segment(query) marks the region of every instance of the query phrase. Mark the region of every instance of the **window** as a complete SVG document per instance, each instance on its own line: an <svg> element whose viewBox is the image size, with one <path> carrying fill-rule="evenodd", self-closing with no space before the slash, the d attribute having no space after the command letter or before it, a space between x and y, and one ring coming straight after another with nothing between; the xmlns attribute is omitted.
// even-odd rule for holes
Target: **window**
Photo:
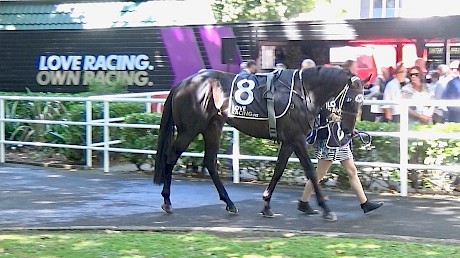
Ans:
<svg viewBox="0 0 460 258"><path fill-rule="evenodd" d="M373 18L382 18L383 15L382 0L373 0Z"/></svg>
<svg viewBox="0 0 460 258"><path fill-rule="evenodd" d="M386 6L387 10L389 8L395 8L395 0L386 0Z"/></svg>
<svg viewBox="0 0 460 258"><path fill-rule="evenodd" d="M275 54L276 46L261 46L261 57L262 69L272 69L274 68L275 60Z"/></svg>
<svg viewBox="0 0 460 258"><path fill-rule="evenodd" d="M370 4L370 0L361 0L361 6L360 17L363 18L369 18L369 12Z"/></svg>
<svg viewBox="0 0 460 258"><path fill-rule="evenodd" d="M376 8L380 8L381 10L382 6L382 0L373 0L373 5L374 9Z"/></svg>
<svg viewBox="0 0 460 258"><path fill-rule="evenodd" d="M395 0L386 0L386 10L385 17L395 17Z"/></svg>
<svg viewBox="0 0 460 258"><path fill-rule="evenodd" d="M360 18L378 18L395 17L399 16L399 12L402 6L403 0L361 0L360 13Z"/></svg>

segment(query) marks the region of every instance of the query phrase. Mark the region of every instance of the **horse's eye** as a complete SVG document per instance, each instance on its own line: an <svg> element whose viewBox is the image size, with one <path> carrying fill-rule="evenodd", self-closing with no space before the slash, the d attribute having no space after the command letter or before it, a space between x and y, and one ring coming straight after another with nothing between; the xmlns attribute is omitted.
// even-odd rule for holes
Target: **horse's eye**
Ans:
<svg viewBox="0 0 460 258"><path fill-rule="evenodd" d="M347 97L346 100L347 103L349 103L353 101L353 98L349 97Z"/></svg>

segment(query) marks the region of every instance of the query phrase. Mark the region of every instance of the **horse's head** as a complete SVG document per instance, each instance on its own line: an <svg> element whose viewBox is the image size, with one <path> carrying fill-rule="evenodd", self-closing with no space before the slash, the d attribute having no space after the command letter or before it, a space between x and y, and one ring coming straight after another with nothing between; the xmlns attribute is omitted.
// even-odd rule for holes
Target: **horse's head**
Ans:
<svg viewBox="0 0 460 258"><path fill-rule="evenodd" d="M306 97L309 101L308 110L318 113L320 109L323 109L329 117L329 121L341 122L340 125L343 132L351 136L354 131L357 116L364 99L364 85L370 78L370 76L363 81L354 74L340 68L328 67L315 67L317 68L302 69L300 77Z"/></svg>
<svg viewBox="0 0 460 258"><path fill-rule="evenodd" d="M348 79L347 85L344 87L344 91L343 95L338 95L336 100L338 105L338 114L341 118L341 125L342 129L345 134L351 134L354 132L357 116L362 105L364 100L364 86L371 77L371 75L364 80L360 80L360 78L355 75L350 73Z"/></svg>

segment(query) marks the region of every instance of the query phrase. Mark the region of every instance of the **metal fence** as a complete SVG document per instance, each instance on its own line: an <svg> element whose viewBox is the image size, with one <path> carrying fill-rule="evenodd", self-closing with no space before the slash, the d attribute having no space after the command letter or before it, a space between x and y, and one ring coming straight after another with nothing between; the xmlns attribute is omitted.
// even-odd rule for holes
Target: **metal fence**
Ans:
<svg viewBox="0 0 460 258"><path fill-rule="evenodd" d="M92 151L103 151L103 166L104 172L110 172L110 152L156 154L156 150L148 150L121 148L115 146L122 141L118 139L111 139L109 127L153 128L158 129L159 125L120 123L125 119L121 117L110 118L110 104L116 102L133 102L144 103L146 112L152 112L152 103L164 103L164 98L156 98L159 92L151 92L147 93L136 93L83 97L43 97L21 96L0 96L0 162L5 163L5 144L80 149L86 150L86 166L92 167ZM408 139L451 139L460 140L460 133L442 133L409 131L408 120L408 107L417 105L452 106L460 107L460 102L456 101L435 100L429 101L391 102L379 100L364 101L364 105L401 105L401 119L399 132L367 132L373 136L400 137L400 160L399 164L379 162L355 162L357 166L387 167L398 168L400 172L400 194L406 197L408 193L408 169L444 170L459 173L460 166L446 166L415 164L408 164ZM5 140L5 122L48 124L81 125L85 128L86 141L84 145L57 144L51 143ZM6 101L42 101L81 102L85 103L85 121L39 120L6 118ZM224 127L224 131L231 131L233 136L232 154L218 154L218 158L232 159L233 169L233 183L239 183L240 177L239 164L240 160L255 160L276 161L276 157L268 156L246 155L240 154L239 139L239 133L236 129L229 127ZM92 119L92 107L94 103L102 103L103 119ZM103 138L101 142L92 142L92 127L103 127ZM203 153L184 152L182 156L197 157L204 157ZM289 162L298 162L298 158L290 158ZM312 162L316 163L318 161L312 158Z"/></svg>

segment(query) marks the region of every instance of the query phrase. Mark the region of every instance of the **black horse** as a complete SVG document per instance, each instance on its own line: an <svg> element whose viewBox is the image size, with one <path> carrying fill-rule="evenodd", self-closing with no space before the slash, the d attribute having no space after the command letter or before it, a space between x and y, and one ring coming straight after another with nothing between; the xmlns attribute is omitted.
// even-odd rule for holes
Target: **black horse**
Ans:
<svg viewBox="0 0 460 258"><path fill-rule="evenodd" d="M205 70L186 78L178 85L172 89L165 103L160 128L155 167L154 184L164 184L162 194L164 201L161 208L168 213L172 213L170 197L170 190L173 168L181 154L185 151L193 139L199 134L203 135L205 144L204 163L215 185L221 200L226 203L226 210L233 214L239 212L228 195L218 175L216 165L218 149L224 123L227 123L245 134L260 138L270 139L268 120L243 119L229 116L230 94L235 74L212 70ZM292 85L291 99L285 113L276 119L276 139L281 144L273 177L263 194L264 207L261 212L265 216L273 216L270 206L270 201L275 187L283 173L289 157L294 152L299 159L307 178L312 179L318 203L323 210L323 217L335 217L324 201L316 180L313 166L307 151L306 139L314 126L314 122L322 107L334 100L337 105L331 112L341 118L341 125L343 133L350 138L353 133L357 114L362 101L357 101L363 92L363 82L348 71L332 67L317 67L301 70L284 70L276 73L274 82L275 88L274 99L287 97L280 95L283 90L277 90ZM174 125L178 129L174 140Z"/></svg>

